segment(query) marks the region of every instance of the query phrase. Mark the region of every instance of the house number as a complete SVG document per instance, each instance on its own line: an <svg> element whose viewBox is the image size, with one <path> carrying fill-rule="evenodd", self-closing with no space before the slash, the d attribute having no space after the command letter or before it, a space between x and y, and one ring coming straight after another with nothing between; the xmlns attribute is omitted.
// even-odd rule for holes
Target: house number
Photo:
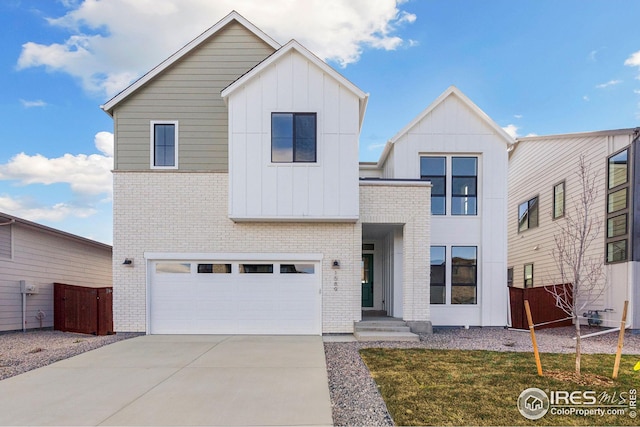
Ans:
<svg viewBox="0 0 640 427"><path fill-rule="evenodd" d="M334 275L334 291L338 291L338 277L336 272Z"/></svg>

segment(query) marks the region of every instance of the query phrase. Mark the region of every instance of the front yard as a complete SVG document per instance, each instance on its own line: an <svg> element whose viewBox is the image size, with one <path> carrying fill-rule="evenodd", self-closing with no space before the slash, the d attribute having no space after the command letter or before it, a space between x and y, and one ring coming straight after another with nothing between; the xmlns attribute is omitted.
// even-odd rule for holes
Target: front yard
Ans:
<svg viewBox="0 0 640 427"><path fill-rule="evenodd" d="M359 351L376 382L396 425L639 425L632 402L636 387L640 388L640 372L633 369L640 358L636 355L623 355L618 380L610 381L615 355L585 354L582 358L582 371L588 379L581 384L549 376L538 377L532 353L503 352L478 350L466 351L456 350L368 348ZM517 400L522 391L534 387L541 389L549 396L551 392L560 397L556 405L552 400L548 413L538 420L527 419L518 411ZM573 372L574 354L541 354L544 371ZM572 396L573 402L565 400L562 396ZM591 415L578 415L577 412L591 412ZM604 414L600 415L596 408L602 408Z"/></svg>

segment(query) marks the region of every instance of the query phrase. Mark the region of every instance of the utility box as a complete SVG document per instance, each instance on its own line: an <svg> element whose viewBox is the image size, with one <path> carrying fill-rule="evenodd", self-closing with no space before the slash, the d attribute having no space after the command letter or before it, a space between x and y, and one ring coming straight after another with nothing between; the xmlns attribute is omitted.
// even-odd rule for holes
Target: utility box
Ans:
<svg viewBox="0 0 640 427"><path fill-rule="evenodd" d="M54 283L54 329L66 332L73 332L97 335L109 335L114 334L112 309L113 297L113 287L93 288L58 283Z"/></svg>
<svg viewBox="0 0 640 427"><path fill-rule="evenodd" d="M21 289L21 293L30 295L39 293L39 289L37 285L31 284L27 284L26 281L22 280L20 282Z"/></svg>

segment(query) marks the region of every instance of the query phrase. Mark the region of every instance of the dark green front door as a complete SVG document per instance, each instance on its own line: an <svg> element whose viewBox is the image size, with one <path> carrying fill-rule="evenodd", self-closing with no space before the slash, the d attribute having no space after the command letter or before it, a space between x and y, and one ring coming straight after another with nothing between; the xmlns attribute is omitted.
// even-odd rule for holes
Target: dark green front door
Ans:
<svg viewBox="0 0 640 427"><path fill-rule="evenodd" d="M362 307L373 307L373 254L362 254Z"/></svg>

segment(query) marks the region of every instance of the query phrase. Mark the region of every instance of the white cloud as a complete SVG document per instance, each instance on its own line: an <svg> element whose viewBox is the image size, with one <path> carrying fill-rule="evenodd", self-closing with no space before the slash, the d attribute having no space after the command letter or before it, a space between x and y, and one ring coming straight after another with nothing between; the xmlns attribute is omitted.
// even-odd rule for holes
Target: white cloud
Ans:
<svg viewBox="0 0 640 427"><path fill-rule="evenodd" d="M102 194L112 195L112 183L111 170L113 166L113 135L107 131L96 134L94 142L101 154L65 154L61 157L55 158L48 158L40 154L31 155L20 153L11 158L6 164L0 165L0 180L14 180L23 185L64 183L69 184L72 191L79 196L94 196Z"/></svg>
<svg viewBox="0 0 640 427"><path fill-rule="evenodd" d="M63 203L59 203L52 206L43 206L24 199L16 199L6 196L0 196L0 211L32 221L47 221L58 222L70 217L81 218L87 218L98 212L95 208L78 206Z"/></svg>
<svg viewBox="0 0 640 427"><path fill-rule="evenodd" d="M590 100L589 96L585 95L581 98L585 101L587 102L591 101Z"/></svg>
<svg viewBox="0 0 640 427"><path fill-rule="evenodd" d="M589 53L588 58L590 60L595 62L597 59L598 50L593 50Z"/></svg>
<svg viewBox="0 0 640 427"><path fill-rule="evenodd" d="M617 79L615 80L611 80L605 83L599 84L595 86L595 87L599 89L606 88L612 86L617 85L623 82L622 80L617 80Z"/></svg>
<svg viewBox="0 0 640 427"><path fill-rule="evenodd" d="M81 3L67 0L68 13L61 17L48 19L49 24L69 30L72 34L68 39L50 44L41 44L36 41L25 42L17 64L19 69L42 66L48 70L67 73L79 79L85 90L110 97L124 88L136 77L149 70L234 9L282 44L294 37L321 58L336 61L341 67L357 61L365 48L392 50L404 45L415 45L416 41L404 41L397 33L399 27L415 22L416 16L398 8L401 3L394 0L310 0L303 1L273 0L268 2L255 0L160 0L116 0L104 1L86 0Z"/></svg>
<svg viewBox="0 0 640 427"><path fill-rule="evenodd" d="M514 118L518 119L522 119L523 117L523 115L521 114L516 114L515 113Z"/></svg>
<svg viewBox="0 0 640 427"><path fill-rule="evenodd" d="M630 57L625 60L624 65L626 66L637 67L640 71L640 50L630 55ZM635 78L640 79L640 75Z"/></svg>
<svg viewBox="0 0 640 427"><path fill-rule="evenodd" d="M518 137L519 136L518 133L519 127L513 124L510 124L502 128L503 130L514 139Z"/></svg>
<svg viewBox="0 0 640 427"><path fill-rule="evenodd" d="M44 107L48 105L45 101L41 100L36 100L30 101L22 99L20 99L20 101L24 108Z"/></svg>

